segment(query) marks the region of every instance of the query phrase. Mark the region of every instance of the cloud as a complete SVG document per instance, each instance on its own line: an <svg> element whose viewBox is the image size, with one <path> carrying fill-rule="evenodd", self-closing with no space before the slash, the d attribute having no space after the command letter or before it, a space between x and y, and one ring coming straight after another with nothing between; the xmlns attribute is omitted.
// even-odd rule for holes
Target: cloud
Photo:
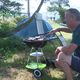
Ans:
<svg viewBox="0 0 80 80"><path fill-rule="evenodd" d="M79 10L80 12L80 0L69 0L69 3L71 8L75 8Z"/></svg>
<svg viewBox="0 0 80 80"><path fill-rule="evenodd" d="M33 14L38 7L41 1L42 0L30 0L30 16ZM43 19L46 15L47 13L47 5L49 5L49 3L44 3L41 8L39 12L43 15ZM28 12L27 7L27 1L23 1L22 4L24 4L23 8L24 8L22 11L22 12L27 14L27 10Z"/></svg>

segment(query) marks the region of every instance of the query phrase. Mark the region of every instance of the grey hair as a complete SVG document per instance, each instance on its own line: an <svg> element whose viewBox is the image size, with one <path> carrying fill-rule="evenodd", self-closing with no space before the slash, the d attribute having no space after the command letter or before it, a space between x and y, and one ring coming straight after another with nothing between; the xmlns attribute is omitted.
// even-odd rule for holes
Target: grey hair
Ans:
<svg viewBox="0 0 80 80"><path fill-rule="evenodd" d="M66 12L70 12L74 17L75 15L76 20L80 21L80 13L77 9L71 8L67 10L66 11Z"/></svg>

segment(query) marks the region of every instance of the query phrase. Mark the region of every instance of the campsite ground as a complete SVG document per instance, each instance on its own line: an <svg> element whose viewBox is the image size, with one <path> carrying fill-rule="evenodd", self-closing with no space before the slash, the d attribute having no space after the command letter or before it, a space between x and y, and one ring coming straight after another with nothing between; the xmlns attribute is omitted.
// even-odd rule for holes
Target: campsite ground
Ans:
<svg viewBox="0 0 80 80"><path fill-rule="evenodd" d="M0 80L64 80L63 76L63 72L58 69L48 68L44 68L46 69L42 70L42 77L37 79L37 78L34 77L33 73L34 72L30 70L25 68L25 64L21 63L24 61L20 62L20 60L18 63L18 60L22 58L22 57L26 57L23 55L25 55L24 51L22 55L21 53L13 55L13 58L12 59L8 59L6 63L5 61L2 66L0 68ZM15 60L14 60L14 56L15 58ZM16 61L17 62L13 62L15 61Z"/></svg>
<svg viewBox="0 0 80 80"><path fill-rule="evenodd" d="M11 55L12 56L8 55L4 58L5 57L1 58L0 56L0 80L64 80L64 75L62 71L58 69L54 69L52 68L54 67L46 68L43 70L42 71L43 74L41 78L38 78L38 79L34 77L33 73L34 72L25 68L27 57L26 53L24 52L26 51L21 51L23 52L17 52ZM68 42L70 42L71 37L70 39L71 35L71 34L62 33L65 38L67 41ZM50 48L49 47L51 46L47 47L46 47L48 51L44 53L46 53L46 55L48 55L52 56L53 55L49 53ZM58 28L59 25L55 23L56 24L52 23L53 24L55 24L52 26L57 26ZM53 52L53 49L52 50Z"/></svg>

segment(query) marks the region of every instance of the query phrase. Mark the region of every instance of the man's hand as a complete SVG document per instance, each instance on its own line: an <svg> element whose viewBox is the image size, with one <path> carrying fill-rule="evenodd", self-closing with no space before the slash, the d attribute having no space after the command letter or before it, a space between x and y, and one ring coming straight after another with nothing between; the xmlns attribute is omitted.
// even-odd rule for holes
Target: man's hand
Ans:
<svg viewBox="0 0 80 80"><path fill-rule="evenodd" d="M57 47L57 48L55 52L56 56L57 55L61 52L67 55L71 55L76 49L78 46L75 44L73 43L67 46L63 46Z"/></svg>
<svg viewBox="0 0 80 80"><path fill-rule="evenodd" d="M55 51L55 54L58 55L61 51L62 53L62 46L58 47L57 48Z"/></svg>

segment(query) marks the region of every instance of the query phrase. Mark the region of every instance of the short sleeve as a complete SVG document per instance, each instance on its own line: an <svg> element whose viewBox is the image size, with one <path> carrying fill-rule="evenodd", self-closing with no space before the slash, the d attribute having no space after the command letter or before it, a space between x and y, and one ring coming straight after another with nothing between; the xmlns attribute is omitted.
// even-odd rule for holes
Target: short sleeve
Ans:
<svg viewBox="0 0 80 80"><path fill-rule="evenodd" d="M80 46L80 32L75 32L77 33L73 33L72 40L71 42L79 46Z"/></svg>

